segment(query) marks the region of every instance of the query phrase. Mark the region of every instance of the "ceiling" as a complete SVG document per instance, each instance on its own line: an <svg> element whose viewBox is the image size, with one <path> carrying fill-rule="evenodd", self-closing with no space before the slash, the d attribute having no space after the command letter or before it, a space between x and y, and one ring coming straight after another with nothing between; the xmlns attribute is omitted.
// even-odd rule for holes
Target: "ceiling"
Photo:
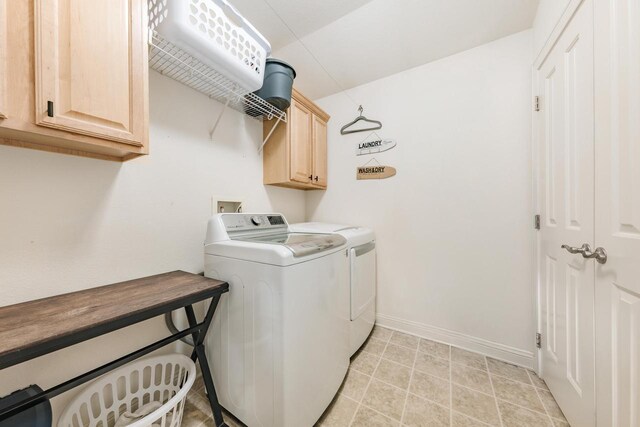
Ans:
<svg viewBox="0 0 640 427"><path fill-rule="evenodd" d="M372 0L229 0L233 5L270 41L273 52L297 40L297 37L303 37L325 26Z"/></svg>
<svg viewBox="0 0 640 427"><path fill-rule="evenodd" d="M298 71L295 86L310 98L316 99L424 64L530 28L535 16L538 0L265 0L231 0L234 5L272 44L272 55L290 63Z"/></svg>

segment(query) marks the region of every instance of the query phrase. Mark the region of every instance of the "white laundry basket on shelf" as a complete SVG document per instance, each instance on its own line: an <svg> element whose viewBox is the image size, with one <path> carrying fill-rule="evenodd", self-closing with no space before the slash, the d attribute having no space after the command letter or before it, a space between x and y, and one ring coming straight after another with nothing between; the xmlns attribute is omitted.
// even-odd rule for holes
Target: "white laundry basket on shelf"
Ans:
<svg viewBox="0 0 640 427"><path fill-rule="evenodd" d="M241 87L244 94L255 91L262 86L264 76L265 60L272 50L269 43L227 0L148 0L149 10L149 27L152 35L178 48L169 50L168 54L178 58L182 58L182 50L213 69Z"/></svg>
<svg viewBox="0 0 640 427"><path fill-rule="evenodd" d="M186 398L195 381L196 369L194 362L189 358L181 354L171 354L138 360L109 373L90 384L67 406L58 421L58 427L112 427L121 415L126 412L133 412L143 405L152 402L163 403L160 407L143 418L127 426L130 427L147 427L151 426L170 427L180 427Z"/></svg>

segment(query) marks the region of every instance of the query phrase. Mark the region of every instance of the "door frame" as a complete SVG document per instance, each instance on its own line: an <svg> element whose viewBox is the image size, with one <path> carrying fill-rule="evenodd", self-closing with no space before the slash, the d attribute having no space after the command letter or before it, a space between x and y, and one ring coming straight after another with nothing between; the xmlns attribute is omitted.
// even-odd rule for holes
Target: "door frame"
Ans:
<svg viewBox="0 0 640 427"><path fill-rule="evenodd" d="M531 146L532 162L532 199L533 212L531 216L533 222L534 215L540 215L540 168L539 149L540 145L539 130L540 123L539 118L541 112L535 109L535 98L540 92L538 85L537 72L545 61L574 15L584 0L570 0L561 16L534 61L531 72L532 78L532 142ZM541 290L540 275L540 255L541 247L539 230L534 229L533 248L533 261L534 265L532 283L534 283L533 290L533 310L535 322L535 333L542 333L542 320L540 294ZM533 370L540 375L543 371L541 354L542 348L534 348L533 355Z"/></svg>

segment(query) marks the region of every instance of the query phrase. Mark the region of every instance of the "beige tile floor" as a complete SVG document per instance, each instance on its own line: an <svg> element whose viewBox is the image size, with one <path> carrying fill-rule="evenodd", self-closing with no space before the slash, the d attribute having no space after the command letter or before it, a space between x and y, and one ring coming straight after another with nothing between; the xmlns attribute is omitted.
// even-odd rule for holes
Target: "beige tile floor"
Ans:
<svg viewBox="0 0 640 427"><path fill-rule="evenodd" d="M317 427L438 426L471 427L497 426L502 427L568 427L569 425L545 384L534 372L468 351L375 326L371 336L360 351L352 358L350 367L344 382L336 397L319 421ZM204 392L202 382L198 381L189 395L182 427L214 426ZM225 414L225 419L231 427L243 426Z"/></svg>
<svg viewBox="0 0 640 427"><path fill-rule="evenodd" d="M207 398L205 392L204 384L201 377L198 377L191 391L187 396L187 402L185 406L182 423L182 427L208 427L215 426L210 406ZM229 427L243 427L243 424L233 418L227 411L223 412L224 419Z"/></svg>

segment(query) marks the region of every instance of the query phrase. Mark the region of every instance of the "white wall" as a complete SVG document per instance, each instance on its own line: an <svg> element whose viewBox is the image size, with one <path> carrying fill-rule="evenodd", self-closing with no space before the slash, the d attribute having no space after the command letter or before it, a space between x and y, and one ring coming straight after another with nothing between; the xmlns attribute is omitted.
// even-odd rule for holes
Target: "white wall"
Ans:
<svg viewBox="0 0 640 427"><path fill-rule="evenodd" d="M563 13L571 1L572 0L539 0L538 7L532 30L533 30L533 45L534 59L539 53L547 41L551 33L555 27Z"/></svg>
<svg viewBox="0 0 640 427"><path fill-rule="evenodd" d="M262 186L262 161L257 152L262 132L262 124L233 111L227 112L216 133L214 142L209 141L208 130L222 105L152 71L150 78L151 155L122 164L10 147L0 147L0 306L179 269L197 273L203 270L203 244L207 220L211 213L211 195L244 197L246 211L282 211L291 221L302 221L305 216L305 195L301 191ZM162 319L153 319L138 327L133 327L0 372L0 396L20 387L36 382L43 387L49 386L167 335ZM56 401L58 408L66 398L62 397Z"/></svg>
<svg viewBox="0 0 640 427"><path fill-rule="evenodd" d="M383 121L380 137L397 139L398 146L390 151L371 156L355 156L355 147L368 133L340 136L339 128L355 117L357 106L341 93L317 101L332 116L329 126L329 180L327 192L311 192L307 197L307 215L310 220L364 225L375 229L378 241L378 320L387 325L483 351L520 364L531 364L534 328L533 316L531 175L530 168L532 34L525 31L456 55L352 89L349 96L365 107L365 116ZM356 167L372 159L397 168L397 176L386 180L356 181Z"/></svg>

